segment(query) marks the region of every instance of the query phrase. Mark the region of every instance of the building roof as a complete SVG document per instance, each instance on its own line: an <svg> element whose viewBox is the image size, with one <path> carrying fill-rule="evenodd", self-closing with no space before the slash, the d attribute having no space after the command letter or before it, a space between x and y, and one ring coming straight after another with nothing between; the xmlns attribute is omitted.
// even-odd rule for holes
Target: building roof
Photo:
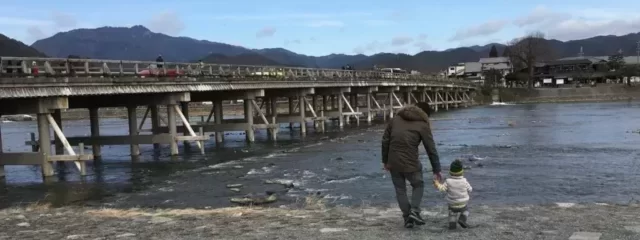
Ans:
<svg viewBox="0 0 640 240"><path fill-rule="evenodd" d="M507 57L494 57L492 58L480 58L479 62L483 64L501 63L511 62L509 61L511 60Z"/></svg>
<svg viewBox="0 0 640 240"><path fill-rule="evenodd" d="M468 73L481 72L482 70L482 63L478 62L469 62L465 63L465 72Z"/></svg>
<svg viewBox="0 0 640 240"><path fill-rule="evenodd" d="M638 60L638 57L636 56L626 56L628 57L624 57L625 64L640 64Z"/></svg>
<svg viewBox="0 0 640 240"><path fill-rule="evenodd" d="M499 63L490 65L482 66L482 70L487 70L491 69L502 70L511 69L511 66L509 64L505 63Z"/></svg>

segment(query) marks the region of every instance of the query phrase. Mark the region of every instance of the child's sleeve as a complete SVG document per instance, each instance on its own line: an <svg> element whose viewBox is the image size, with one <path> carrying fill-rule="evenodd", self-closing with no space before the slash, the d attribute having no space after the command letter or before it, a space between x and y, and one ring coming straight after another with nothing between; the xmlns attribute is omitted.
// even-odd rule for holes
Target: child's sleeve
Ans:
<svg viewBox="0 0 640 240"><path fill-rule="evenodd" d="M448 189L448 185L446 181L443 182L445 183L441 183L436 179L433 180L435 186L439 191L446 192Z"/></svg>
<svg viewBox="0 0 640 240"><path fill-rule="evenodd" d="M472 192L472 187L468 182L465 178L465 181L467 190L469 193Z"/></svg>

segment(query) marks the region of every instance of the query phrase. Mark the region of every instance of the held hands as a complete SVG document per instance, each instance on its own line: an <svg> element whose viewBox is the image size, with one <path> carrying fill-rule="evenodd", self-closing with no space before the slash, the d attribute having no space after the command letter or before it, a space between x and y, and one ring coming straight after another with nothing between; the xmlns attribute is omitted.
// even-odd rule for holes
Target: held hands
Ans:
<svg viewBox="0 0 640 240"><path fill-rule="evenodd" d="M390 171L390 165L388 164L383 164L383 170L388 171Z"/></svg>

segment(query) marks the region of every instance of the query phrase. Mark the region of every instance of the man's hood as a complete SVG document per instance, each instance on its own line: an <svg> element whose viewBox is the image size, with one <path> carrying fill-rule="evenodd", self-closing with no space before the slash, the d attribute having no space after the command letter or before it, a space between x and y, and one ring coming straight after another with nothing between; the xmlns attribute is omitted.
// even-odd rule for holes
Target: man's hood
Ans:
<svg viewBox="0 0 640 240"><path fill-rule="evenodd" d="M426 113L421 109L418 107L414 105L407 105L398 111L397 115L408 121L420 121L429 122L427 113Z"/></svg>

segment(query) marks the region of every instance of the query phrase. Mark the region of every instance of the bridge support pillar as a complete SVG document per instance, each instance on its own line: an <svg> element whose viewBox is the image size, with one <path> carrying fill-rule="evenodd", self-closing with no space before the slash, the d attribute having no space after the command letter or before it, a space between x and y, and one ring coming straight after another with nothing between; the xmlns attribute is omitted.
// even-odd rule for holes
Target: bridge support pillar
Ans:
<svg viewBox="0 0 640 240"><path fill-rule="evenodd" d="M214 101L213 102L214 114L214 118L215 124L222 124L223 118L223 107L222 100L216 100ZM222 131L216 131L215 134L216 144L221 144L224 140L224 132Z"/></svg>
<svg viewBox="0 0 640 240"><path fill-rule="evenodd" d="M393 105L394 100L394 96L395 96L393 91L391 91L388 93L389 115L389 119L393 119L394 117L394 103Z"/></svg>
<svg viewBox="0 0 640 240"><path fill-rule="evenodd" d="M289 97L288 100L288 106L289 112L288 110L289 115L293 115L295 111L294 101L294 97ZM294 123L292 122L290 122L289 125L290 130L293 130Z"/></svg>
<svg viewBox="0 0 640 240"><path fill-rule="evenodd" d="M2 123L0 120L0 154L4 153L3 152L2 135ZM4 165L0 165L0 179L5 177L5 172Z"/></svg>
<svg viewBox="0 0 640 240"><path fill-rule="evenodd" d="M128 120L129 131L129 135L132 139L136 136L138 135L137 116L137 111L136 113L137 107L135 106L127 106ZM130 145L130 151L131 155L134 160L140 155L140 151L139 146L138 144L132 141Z"/></svg>
<svg viewBox="0 0 640 240"><path fill-rule="evenodd" d="M99 119L99 108L90 108L89 111L90 125L90 129L91 137L96 138L100 136ZM92 149L94 156L94 158L98 158L101 157L101 147L102 146L97 143L92 144Z"/></svg>
<svg viewBox="0 0 640 240"><path fill-rule="evenodd" d="M64 148L62 143L58 136L54 134L53 136L54 138L55 155L64 155ZM61 129L63 129L61 111L61 109L54 109L52 114L51 114L56 123L60 128ZM61 161L57 161L55 165L58 170L59 171L63 171L66 167L65 162Z"/></svg>
<svg viewBox="0 0 640 240"><path fill-rule="evenodd" d="M270 139L274 141L277 139L277 131L279 130L279 126L276 120L277 120L278 111L277 104L277 97L270 97L269 100L270 108L271 110L269 115L271 116L271 120L270 118L272 124L276 124L277 129L271 129L270 134Z"/></svg>
<svg viewBox="0 0 640 240"><path fill-rule="evenodd" d="M373 118L371 108L371 93L366 93L366 99L367 117L367 123L371 123Z"/></svg>
<svg viewBox="0 0 640 240"><path fill-rule="evenodd" d="M300 123L300 134L303 136L307 135L306 134L306 123L305 114L306 110L305 106L306 98L305 96L299 96L299 101L298 99L299 104L300 120L299 125Z"/></svg>
<svg viewBox="0 0 640 240"><path fill-rule="evenodd" d="M339 116L338 119L339 120L338 124L340 128L343 128L344 126L344 120L345 116L343 114L344 105L342 95L341 93L337 98L337 103Z"/></svg>
<svg viewBox="0 0 640 240"><path fill-rule="evenodd" d="M151 120L150 118L151 124L151 131L153 135L159 134L158 128L160 127L160 123L159 110L158 105L150 105L149 108L150 108ZM157 151L158 150L160 149L160 144L158 143L153 143L153 149Z"/></svg>
<svg viewBox="0 0 640 240"><path fill-rule="evenodd" d="M188 121L190 122L189 106L189 102L180 102L180 105L182 113L187 120ZM190 145L189 141L185 140L184 142L183 140L183 145L186 153L187 152L190 150ZM183 136L190 136L190 133L187 131L186 124L183 123L183 129L182 127Z"/></svg>
<svg viewBox="0 0 640 240"><path fill-rule="evenodd" d="M254 116L253 111L253 107L251 101L253 101L253 99L245 99L243 100L244 108L244 115L245 121L247 125L247 129L245 130L246 136L246 141L249 142L253 142L255 141L255 137L253 127L253 118Z"/></svg>
<svg viewBox="0 0 640 240"><path fill-rule="evenodd" d="M174 104L168 104L167 107L167 121L168 131L171 138L170 145L170 155L174 156L179 154L178 153L178 147L177 142L175 139L177 135L176 116L175 107L178 105Z"/></svg>
<svg viewBox="0 0 640 240"><path fill-rule="evenodd" d="M54 175L54 171L53 166L49 160L49 156L51 155L51 147L50 132L49 123L47 117L48 113L38 113L37 118L39 137L39 151L43 156L41 166L42 175L45 177L49 177Z"/></svg>

